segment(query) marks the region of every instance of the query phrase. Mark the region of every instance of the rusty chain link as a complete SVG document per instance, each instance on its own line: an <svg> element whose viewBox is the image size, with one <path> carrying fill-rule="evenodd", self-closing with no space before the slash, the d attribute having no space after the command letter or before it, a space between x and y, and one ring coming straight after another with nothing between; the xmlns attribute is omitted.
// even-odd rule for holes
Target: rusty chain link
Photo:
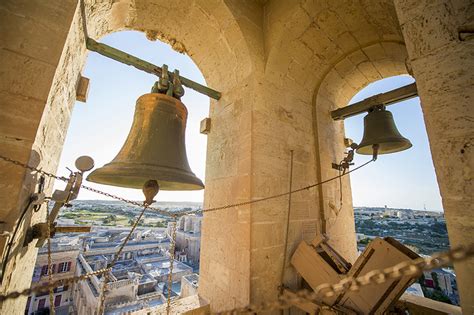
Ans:
<svg viewBox="0 0 474 315"><path fill-rule="evenodd" d="M177 221L175 216L175 220L172 224L172 231L170 247L169 251L170 255L170 271L168 277L168 285L167 304L166 311L168 315L170 314L171 307L171 303L172 281L172 275L174 262L175 252L176 243L176 239Z"/></svg>
<svg viewBox="0 0 474 315"><path fill-rule="evenodd" d="M459 262L474 256L474 243L469 246L461 246L443 253L438 253L426 258L421 257L413 260L408 260L387 268L380 270L373 270L362 276L356 278L352 277L346 277L335 284L326 283L319 285L313 292L305 289L295 292L285 291L276 301L254 304L244 307L216 313L214 314L227 314L256 313L268 311L276 309L286 309L299 303L305 303L312 302L319 305L322 298L329 297L345 293L347 290L352 291L357 291L364 286L381 284L391 280L398 280L404 277L411 277L419 275L424 271L435 269L449 265L450 263Z"/></svg>

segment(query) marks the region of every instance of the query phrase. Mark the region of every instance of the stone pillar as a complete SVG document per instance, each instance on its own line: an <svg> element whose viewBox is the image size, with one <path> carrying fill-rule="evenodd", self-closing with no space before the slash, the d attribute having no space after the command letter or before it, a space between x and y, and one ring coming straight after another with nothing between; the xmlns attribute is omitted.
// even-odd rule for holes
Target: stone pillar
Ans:
<svg viewBox="0 0 474 315"><path fill-rule="evenodd" d="M204 202L204 208L210 208L245 201L251 198L250 190L251 164L251 138L253 93L253 85L246 87L242 86L226 91L218 102L211 101L210 117L212 122L212 128L208 136L206 179L206 186ZM213 310L225 310L249 304L250 293L250 206L239 207L204 213L202 222L201 237L200 276L199 294L205 299L209 301Z"/></svg>
<svg viewBox="0 0 474 315"><path fill-rule="evenodd" d="M39 167L49 172L55 173L65 135L71 110L75 100L75 85L85 54L85 47L78 45L80 34L76 0L58 1L6 1L0 3L0 98L2 109L0 115L0 140L1 154ZM15 238L1 286L1 294L30 287L36 251L35 242L23 247L23 238L27 228L38 222L45 222L45 207L35 215L30 211L20 223L18 219L37 183L37 176L20 167L0 161L0 220L3 224L0 229L11 232L17 224L21 225ZM0 313L16 313L24 309L27 297L22 296L16 299L8 300L0 304ZM4 255L7 238L0 238L0 257ZM46 195L50 195L53 181L46 179Z"/></svg>
<svg viewBox="0 0 474 315"><path fill-rule="evenodd" d="M256 72L253 77L239 88L223 93L223 99L211 106L212 129L208 139L206 186L204 207L209 208L258 199L287 192L289 188L291 151L293 151L293 190L318 182L316 168L331 168L331 163L316 165L316 149L313 128L313 91L304 88L301 82L285 82L285 86L280 86ZM319 191L314 188L293 194L287 236L288 195L262 202L206 213L203 218L201 248L200 281L199 294L211 302L212 311L221 311L277 299L283 275L283 284L297 290L301 285L300 278L289 262L296 246L303 240L311 241L321 230ZM336 238L335 245L352 259L355 248L355 233L343 240ZM340 141L328 142L322 153L335 159L333 152L343 155L341 130L330 137L339 137ZM341 214L340 221L345 223L347 231L354 230L352 211ZM350 189L344 191L345 203L350 206ZM338 185L331 185L330 189L335 196ZM330 237L334 234L335 229L329 229ZM329 220L330 228L335 225ZM342 128L340 123L334 129ZM285 249L286 237L289 243Z"/></svg>
<svg viewBox="0 0 474 315"><path fill-rule="evenodd" d="M474 145L474 113L473 109L474 91L474 41L472 37L462 40L458 31L461 26L472 25L474 6L472 2L459 0L441 1L395 0L396 8L422 104L433 159L443 203L451 247L472 244L474 232L474 186L473 181L474 159L473 153ZM474 277L474 258L469 260L455 264L455 268L463 313L474 314L474 290L472 290L472 281Z"/></svg>

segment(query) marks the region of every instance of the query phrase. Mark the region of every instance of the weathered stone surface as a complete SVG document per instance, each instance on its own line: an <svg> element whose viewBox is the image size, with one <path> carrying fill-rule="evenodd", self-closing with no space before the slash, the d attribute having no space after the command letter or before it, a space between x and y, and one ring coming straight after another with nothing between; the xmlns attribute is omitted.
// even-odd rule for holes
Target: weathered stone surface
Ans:
<svg viewBox="0 0 474 315"><path fill-rule="evenodd" d="M474 71L474 47L472 41L460 41L457 32L459 26L472 23L473 3L468 1L421 1L399 0L395 2L410 60L420 96L433 159L443 203L451 247L472 243L472 236L474 232L474 221L472 216L474 208L472 198L474 194L473 177L474 160L472 150L474 135L473 99ZM472 290L472 282L474 267L474 258L455 265L463 312L469 314L474 312L474 290Z"/></svg>

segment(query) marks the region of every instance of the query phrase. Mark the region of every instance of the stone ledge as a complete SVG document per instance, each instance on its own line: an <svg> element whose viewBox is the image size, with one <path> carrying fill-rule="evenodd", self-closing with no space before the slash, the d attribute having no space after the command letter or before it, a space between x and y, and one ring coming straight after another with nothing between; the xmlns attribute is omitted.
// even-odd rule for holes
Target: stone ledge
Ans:
<svg viewBox="0 0 474 315"><path fill-rule="evenodd" d="M396 305L407 309L413 314L430 314L439 315L446 314L461 315L462 312L460 307L422 297L409 294L403 294Z"/></svg>
<svg viewBox="0 0 474 315"><path fill-rule="evenodd" d="M191 296L172 301L171 304L170 314L175 315L179 314L186 315L205 315L210 314L210 308L209 303L202 298L197 295ZM166 309L167 305L165 303L153 309L145 309L132 313L136 315L155 314L166 314Z"/></svg>

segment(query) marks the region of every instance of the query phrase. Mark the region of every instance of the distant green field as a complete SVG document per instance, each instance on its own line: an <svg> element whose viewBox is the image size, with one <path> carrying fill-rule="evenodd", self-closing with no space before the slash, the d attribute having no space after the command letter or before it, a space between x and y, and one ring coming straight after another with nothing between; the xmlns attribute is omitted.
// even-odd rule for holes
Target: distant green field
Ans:
<svg viewBox="0 0 474 315"><path fill-rule="evenodd" d="M110 226L130 226L135 217L132 213L118 214L113 211L100 211L81 209L76 209L72 210L68 210L60 214L60 218L73 219L75 224L86 225L90 224ZM162 227L166 227L166 221L160 218L145 218L138 226Z"/></svg>

